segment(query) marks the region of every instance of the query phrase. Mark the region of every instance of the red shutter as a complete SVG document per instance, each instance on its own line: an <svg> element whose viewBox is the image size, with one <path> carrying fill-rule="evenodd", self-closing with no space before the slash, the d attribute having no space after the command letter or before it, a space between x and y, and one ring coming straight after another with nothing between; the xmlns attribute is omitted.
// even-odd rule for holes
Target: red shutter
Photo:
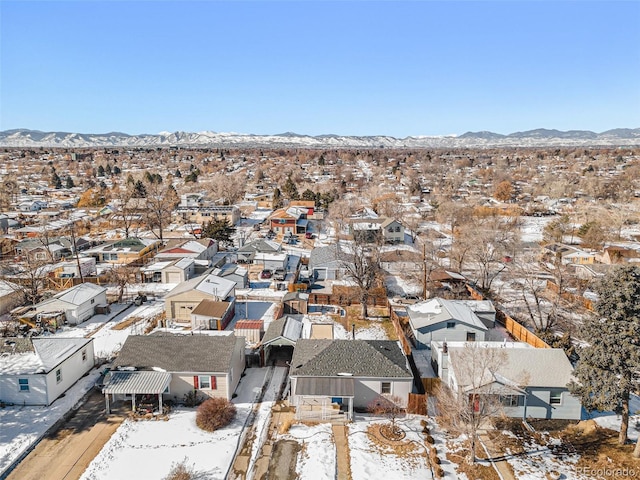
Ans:
<svg viewBox="0 0 640 480"><path fill-rule="evenodd" d="M193 377L194 381L194 389L198 389L199 387L199 380L198 376L195 376Z"/></svg>
<svg viewBox="0 0 640 480"><path fill-rule="evenodd" d="M214 390L217 389L216 377L215 376L211 376L210 378L211 388L212 389Z"/></svg>

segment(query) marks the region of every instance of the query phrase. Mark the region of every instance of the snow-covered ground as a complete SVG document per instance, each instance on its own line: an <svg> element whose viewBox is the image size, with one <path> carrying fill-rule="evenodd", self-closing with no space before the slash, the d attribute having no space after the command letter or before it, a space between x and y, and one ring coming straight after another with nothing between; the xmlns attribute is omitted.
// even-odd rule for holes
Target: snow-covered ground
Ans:
<svg viewBox="0 0 640 480"><path fill-rule="evenodd" d="M629 426L627 434L628 438L633 441L637 441L640 435L640 396L636 395L631 395L629 409L630 413ZM621 417L613 412L592 412L587 416L594 419L597 424L602 427L617 431L620 431Z"/></svg>
<svg viewBox="0 0 640 480"><path fill-rule="evenodd" d="M292 439L298 442L302 448L298 454L296 472L299 479L329 480L335 478L336 466L336 451L331 426L328 422L312 426L298 425L293 425L289 430L288 434L282 437Z"/></svg>
<svg viewBox="0 0 640 480"><path fill-rule="evenodd" d="M528 243L534 243L542 241L544 227L556 218L551 216L547 217L542 217L522 216L518 218L521 223L520 229L521 231L521 241Z"/></svg>
<svg viewBox="0 0 640 480"><path fill-rule="evenodd" d="M61 397L48 407L28 406L16 406L0 408L0 478L6 470L13 463L44 435L47 430L51 427L78 403L82 398L94 385L100 374L99 369L94 369L86 376L82 378Z"/></svg>
<svg viewBox="0 0 640 480"><path fill-rule="evenodd" d="M389 421L366 416L358 415L355 422L349 425L349 432L348 441L350 453L352 478L355 480L388 479L400 480L427 479L433 478L428 464L426 448L422 436L419 416L409 416L398 423L406 434L405 439L399 442L402 447L396 449L375 441L367 431L370 426L383 423Z"/></svg>
<svg viewBox="0 0 640 480"><path fill-rule="evenodd" d="M231 425L212 433L206 432L198 428L195 423L196 409L180 408L170 414L168 421L137 421L126 420L107 443L85 471L81 479L88 480L123 478L164 478L174 465L184 461L204 478L225 478L233 460L245 424L265 380L267 369L263 368L246 370L237 391L238 395L233 401L237 409L237 415ZM256 421L261 422L256 428L268 421L268 415L259 416Z"/></svg>

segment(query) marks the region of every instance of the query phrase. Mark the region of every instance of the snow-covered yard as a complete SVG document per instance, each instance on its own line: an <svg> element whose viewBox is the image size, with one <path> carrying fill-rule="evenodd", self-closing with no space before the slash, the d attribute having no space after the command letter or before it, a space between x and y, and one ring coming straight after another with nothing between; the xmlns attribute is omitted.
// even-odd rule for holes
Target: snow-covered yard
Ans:
<svg viewBox="0 0 640 480"><path fill-rule="evenodd" d="M351 471L353 480L386 479L392 479L396 480L405 479L410 480L418 478L425 479L433 478L428 461L427 449L422 435L419 416L410 416L398 423L406 434L404 439L397 442L387 443L378 439L370 433L373 428L388 420L383 420L368 416L358 415L355 422L349 425L349 434L348 439Z"/></svg>
<svg viewBox="0 0 640 480"><path fill-rule="evenodd" d="M122 478L162 478L168 474L173 465L184 461L204 478L225 478L232 462L246 421L265 379L267 369L248 369L238 388L238 395L233 401L237 409L237 415L231 425L212 433L206 432L198 428L195 423L196 409L190 408L180 408L171 413L167 421L137 421L126 420L107 443L89 466L81 478L87 480Z"/></svg>

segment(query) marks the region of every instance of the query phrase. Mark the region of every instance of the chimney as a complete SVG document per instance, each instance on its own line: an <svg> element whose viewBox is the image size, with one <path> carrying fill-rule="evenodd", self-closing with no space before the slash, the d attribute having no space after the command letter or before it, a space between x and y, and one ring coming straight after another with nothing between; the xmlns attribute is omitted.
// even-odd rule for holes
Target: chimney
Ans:
<svg viewBox="0 0 640 480"><path fill-rule="evenodd" d="M355 340L355 323L352 323L352 339Z"/></svg>

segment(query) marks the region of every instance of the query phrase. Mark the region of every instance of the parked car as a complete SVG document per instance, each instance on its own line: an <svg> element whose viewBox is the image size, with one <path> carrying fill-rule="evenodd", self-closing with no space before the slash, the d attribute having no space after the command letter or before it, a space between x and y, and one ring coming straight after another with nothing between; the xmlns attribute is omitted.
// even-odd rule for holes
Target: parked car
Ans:
<svg viewBox="0 0 640 480"><path fill-rule="evenodd" d="M394 303L401 304L411 305L417 303L421 300L420 296L413 294L405 294L403 295L394 297L392 300Z"/></svg>
<svg viewBox="0 0 640 480"><path fill-rule="evenodd" d="M274 274L273 275L276 280L281 281L285 280L286 274L286 273L285 269L281 268L277 268L274 272Z"/></svg>
<svg viewBox="0 0 640 480"><path fill-rule="evenodd" d="M265 270L262 270L260 274L260 278L265 279L270 279L272 276L272 272L269 270Z"/></svg>
<svg viewBox="0 0 640 480"><path fill-rule="evenodd" d="M305 234L305 238L308 239L312 239L313 237L313 233L311 232L306 232Z"/></svg>

